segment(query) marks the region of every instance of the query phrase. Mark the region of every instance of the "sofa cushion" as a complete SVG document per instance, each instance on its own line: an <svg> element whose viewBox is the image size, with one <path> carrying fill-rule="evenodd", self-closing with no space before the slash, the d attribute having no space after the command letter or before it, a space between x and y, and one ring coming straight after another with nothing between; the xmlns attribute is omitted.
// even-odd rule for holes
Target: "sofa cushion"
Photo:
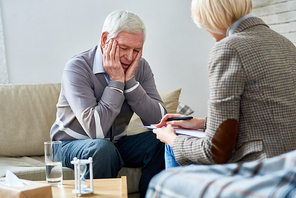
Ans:
<svg viewBox="0 0 296 198"><path fill-rule="evenodd" d="M142 169L140 168L135 168L123 167L118 173L117 177L120 178L122 176L127 176L127 181L128 193L134 193L139 192L139 191L138 187L142 172Z"/></svg>
<svg viewBox="0 0 296 198"><path fill-rule="evenodd" d="M194 113L194 110L189 107L189 106L184 104L180 102L179 103L177 109L177 113L180 114L186 115L190 115Z"/></svg>
<svg viewBox="0 0 296 198"><path fill-rule="evenodd" d="M0 157L0 178L5 177L7 169L8 170L9 170L15 174L18 178L23 179L35 181L42 181L46 179L45 168L44 156L33 156L31 157ZM74 172L71 168L63 167L63 179L66 180L70 180L74 179Z"/></svg>
<svg viewBox="0 0 296 198"><path fill-rule="evenodd" d="M60 83L54 84L45 84L23 85L0 85L0 110L1 114L0 125L0 155L5 156L25 156L44 155L44 142L50 140L50 128L55 120L56 110L56 105L60 90Z"/></svg>

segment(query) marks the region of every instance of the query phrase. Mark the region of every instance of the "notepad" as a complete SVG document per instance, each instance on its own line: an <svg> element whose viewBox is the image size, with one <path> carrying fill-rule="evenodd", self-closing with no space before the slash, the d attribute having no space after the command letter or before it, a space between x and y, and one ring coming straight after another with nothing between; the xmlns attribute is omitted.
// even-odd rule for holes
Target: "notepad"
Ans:
<svg viewBox="0 0 296 198"><path fill-rule="evenodd" d="M182 135L193 136L201 138L205 136L205 132L204 131L200 129L196 130L185 129L179 128L175 128L176 134L178 135ZM152 125L148 126L146 126L140 127L138 128L145 128L151 130L156 129L156 127Z"/></svg>

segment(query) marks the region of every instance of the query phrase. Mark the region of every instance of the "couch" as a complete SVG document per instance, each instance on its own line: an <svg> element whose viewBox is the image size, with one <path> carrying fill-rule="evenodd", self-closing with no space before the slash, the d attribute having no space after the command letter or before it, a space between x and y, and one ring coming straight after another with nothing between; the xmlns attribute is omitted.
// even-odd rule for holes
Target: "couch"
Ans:
<svg viewBox="0 0 296 198"><path fill-rule="evenodd" d="M7 170L11 171L20 178L35 181L45 180L44 146L44 142L50 140L50 129L56 117L56 106L60 91L60 83L54 83L50 84L22 84L14 85L10 84L6 85L0 85L0 174L0 178L5 176ZM118 177L127 176L127 180L129 197L139 197L138 185L141 174L141 168L127 168L123 167L118 174ZM160 94L167 108L169 113L175 113L177 109L179 97L181 89L173 91L161 92ZM129 124L126 129L128 135L139 133L146 130L138 127L143 125L138 116L134 114ZM74 174L72 169L63 167L63 180L69 180L74 179Z"/></svg>

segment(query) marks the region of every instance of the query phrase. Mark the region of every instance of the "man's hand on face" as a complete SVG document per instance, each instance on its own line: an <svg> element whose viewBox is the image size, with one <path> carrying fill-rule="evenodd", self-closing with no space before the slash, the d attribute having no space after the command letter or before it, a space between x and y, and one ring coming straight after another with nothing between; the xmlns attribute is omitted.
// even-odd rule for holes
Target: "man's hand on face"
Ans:
<svg viewBox="0 0 296 198"><path fill-rule="evenodd" d="M117 41L113 39L112 39L104 46L103 51L103 66L107 74L109 75L110 79L111 80L125 82L125 74L120 61L119 48Z"/></svg>
<svg viewBox="0 0 296 198"><path fill-rule="evenodd" d="M131 64L127 70L126 69L125 76L125 80L127 81L134 77L136 69L137 69L138 65L139 62L142 56L142 48L138 53L136 57Z"/></svg>

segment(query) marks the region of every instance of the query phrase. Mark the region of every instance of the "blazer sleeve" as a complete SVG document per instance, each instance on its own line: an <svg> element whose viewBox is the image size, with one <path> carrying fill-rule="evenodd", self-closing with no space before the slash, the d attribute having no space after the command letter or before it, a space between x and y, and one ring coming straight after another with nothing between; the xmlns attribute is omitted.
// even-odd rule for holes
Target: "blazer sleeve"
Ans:
<svg viewBox="0 0 296 198"><path fill-rule="evenodd" d="M244 85L245 81L244 77L244 73L237 50L226 43L218 42L213 48L209 57L209 64L208 68L209 72L209 92L210 94L208 104L207 127L204 138L200 138L184 136L179 136L175 139L173 147L175 158L180 165L193 164L207 164L226 163L231 156L232 152L235 147L238 130L238 125L240 109L240 100L244 90Z"/></svg>

